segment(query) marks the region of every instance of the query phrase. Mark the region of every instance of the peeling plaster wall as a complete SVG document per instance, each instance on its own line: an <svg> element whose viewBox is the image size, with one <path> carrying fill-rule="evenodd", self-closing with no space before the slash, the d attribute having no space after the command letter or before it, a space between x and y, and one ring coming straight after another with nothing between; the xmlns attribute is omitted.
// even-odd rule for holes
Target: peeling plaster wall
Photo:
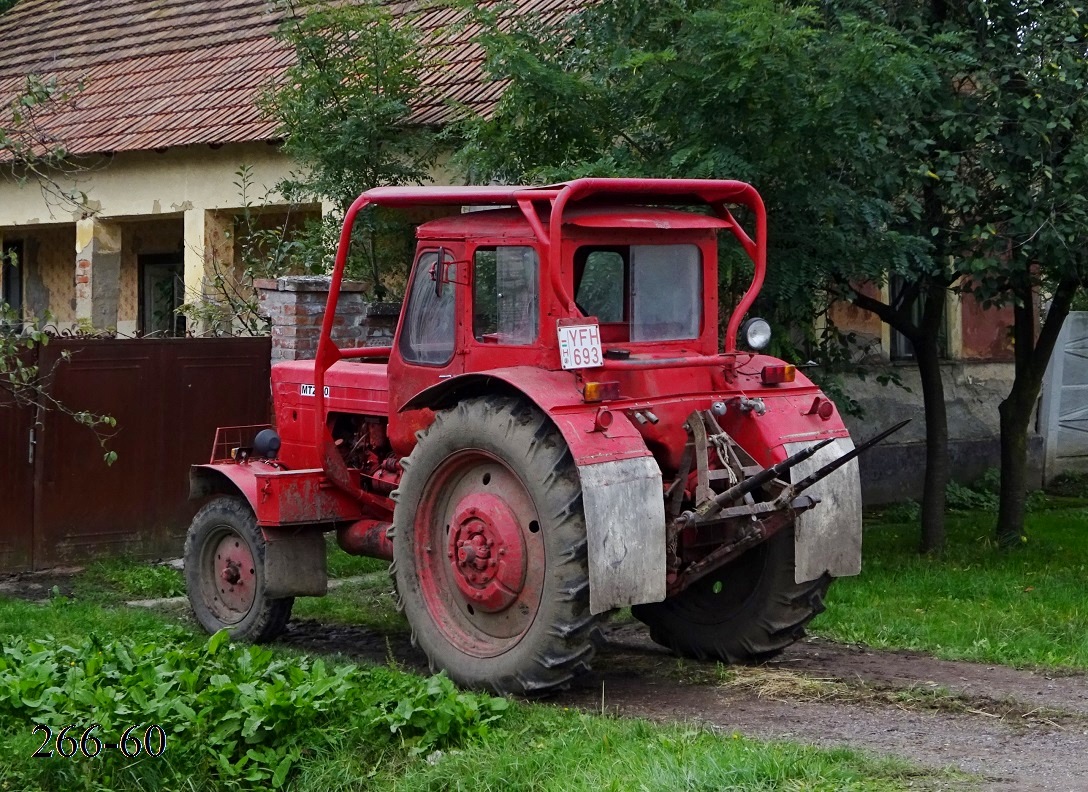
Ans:
<svg viewBox="0 0 1088 792"><path fill-rule="evenodd" d="M24 245L24 258L22 265L24 306L27 318L43 318L48 310L52 315L55 323L65 329L75 321L75 291L73 261L73 252L75 244L75 229L73 224L45 229L14 230L5 232L4 237L6 241L22 241Z"/></svg>
<svg viewBox="0 0 1088 792"><path fill-rule="evenodd" d="M160 219L136 220L122 224L121 279L121 299L118 311L118 332L124 335L134 335L137 331L139 311L138 257L143 254L157 254L176 253L180 255L183 249L183 218L179 215Z"/></svg>
<svg viewBox="0 0 1088 792"><path fill-rule="evenodd" d="M885 503L920 497L924 474L925 445L925 425L921 386L916 367L910 364L890 365L870 367L866 380L847 378L843 383L845 391L860 403L864 412L863 418L843 417L856 443L905 418L912 418L911 423L890 438L862 456L859 462L865 503ZM952 478L962 483L971 483L989 468L999 466L999 422L998 405L1010 392L1014 375L1014 364L959 361L941 364L945 393ZM1032 486L1040 487L1042 472L1042 437L1033 432L1029 434L1029 466ZM895 370L908 390L893 384L882 387L875 377L882 370Z"/></svg>

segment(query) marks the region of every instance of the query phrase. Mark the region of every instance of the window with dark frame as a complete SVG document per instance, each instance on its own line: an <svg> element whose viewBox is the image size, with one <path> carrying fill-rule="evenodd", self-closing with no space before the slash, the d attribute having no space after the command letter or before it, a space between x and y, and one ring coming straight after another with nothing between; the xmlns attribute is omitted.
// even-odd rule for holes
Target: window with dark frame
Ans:
<svg viewBox="0 0 1088 792"><path fill-rule="evenodd" d="M914 360L914 351L912 342L892 326L890 332L890 348L889 353L891 361L905 361ZM889 277L888 285L891 304L895 305L907 286L907 281L900 275L893 273ZM948 339L948 315L946 310L942 316L938 345L939 353L941 358L949 358ZM914 301L910 316L911 322L917 324L921 322L926 296L922 294Z"/></svg>

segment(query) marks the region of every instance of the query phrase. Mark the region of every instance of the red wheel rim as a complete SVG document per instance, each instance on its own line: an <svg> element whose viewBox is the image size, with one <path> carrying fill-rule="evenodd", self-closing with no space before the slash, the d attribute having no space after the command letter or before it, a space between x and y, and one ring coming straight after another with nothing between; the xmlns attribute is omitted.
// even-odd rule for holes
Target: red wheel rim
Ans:
<svg viewBox="0 0 1088 792"><path fill-rule="evenodd" d="M208 536L202 557L203 584L202 589L206 606L217 619L226 624L233 624L242 620L250 611L256 598L256 567L250 547L243 537L226 525L215 528Z"/></svg>
<svg viewBox="0 0 1088 792"><path fill-rule="evenodd" d="M536 507L523 482L502 460L480 449L464 449L444 459L435 470L425 489L415 520L415 557L424 602L435 624L453 646L466 654L479 657L494 657L514 646L531 627L539 611L546 567L545 548Z"/></svg>

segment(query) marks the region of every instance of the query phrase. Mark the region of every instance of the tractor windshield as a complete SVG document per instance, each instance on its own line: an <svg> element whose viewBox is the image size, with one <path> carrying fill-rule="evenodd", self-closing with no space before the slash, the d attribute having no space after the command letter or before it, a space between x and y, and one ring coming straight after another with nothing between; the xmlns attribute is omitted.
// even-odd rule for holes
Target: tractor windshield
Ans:
<svg viewBox="0 0 1088 792"><path fill-rule="evenodd" d="M613 340L637 342L693 339L698 337L702 321L702 262L699 248L692 244L669 245L583 246L575 254L575 301L585 316L595 316L602 325L602 335Z"/></svg>

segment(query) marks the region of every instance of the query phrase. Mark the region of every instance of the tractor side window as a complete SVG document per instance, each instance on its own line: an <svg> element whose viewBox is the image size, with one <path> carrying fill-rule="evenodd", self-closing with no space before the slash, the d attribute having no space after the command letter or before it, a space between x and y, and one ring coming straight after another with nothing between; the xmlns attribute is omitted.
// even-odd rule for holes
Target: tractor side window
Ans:
<svg viewBox="0 0 1088 792"><path fill-rule="evenodd" d="M597 317L600 323L622 323L625 319L625 257L620 251L595 249L588 252L580 269L580 278L576 288L575 301L584 315Z"/></svg>
<svg viewBox="0 0 1088 792"><path fill-rule="evenodd" d="M478 341L517 345L532 344L537 338L539 322L539 262L535 249L528 246L501 246L476 249L474 257L473 300L473 334Z"/></svg>
<svg viewBox="0 0 1088 792"><path fill-rule="evenodd" d="M674 245L638 245L630 247L631 311L630 338L631 342L689 339L698 337L702 319L702 265L700 251L696 245L678 244Z"/></svg>
<svg viewBox="0 0 1088 792"><path fill-rule="evenodd" d="M446 364L452 359L455 343L455 293L456 263L450 263L448 253L445 265L449 282L436 284L434 269L438 260L438 251L427 251L422 253L417 261L400 339L400 351L406 361L434 365Z"/></svg>

